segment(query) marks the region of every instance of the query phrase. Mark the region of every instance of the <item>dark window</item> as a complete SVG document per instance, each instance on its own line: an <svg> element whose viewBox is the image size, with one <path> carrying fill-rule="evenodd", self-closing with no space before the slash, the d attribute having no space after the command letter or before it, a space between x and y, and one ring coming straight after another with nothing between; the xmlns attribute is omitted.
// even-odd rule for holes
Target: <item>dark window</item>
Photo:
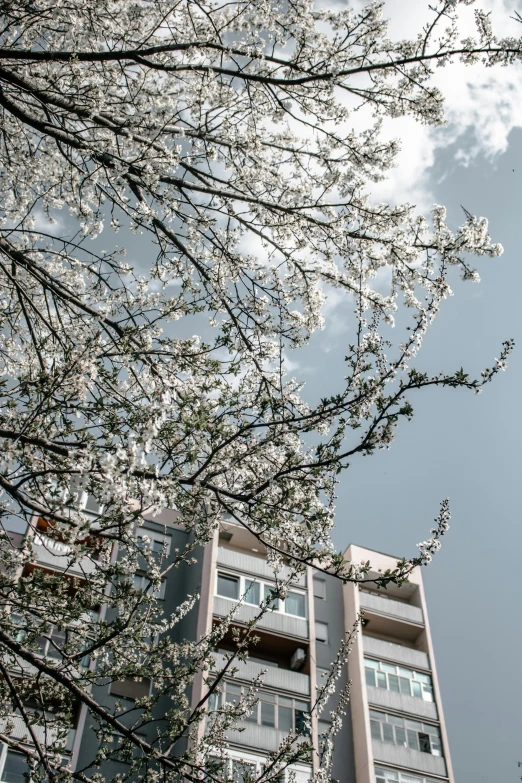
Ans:
<svg viewBox="0 0 522 783"><path fill-rule="evenodd" d="M431 753L431 748L430 737L428 734L420 733L418 734L419 742L419 747L421 752L427 753Z"/></svg>
<svg viewBox="0 0 522 783"><path fill-rule="evenodd" d="M140 681L129 678L125 679L125 680L113 682L110 687L110 693L115 696L126 698L132 700L140 699L149 695L150 691L150 680L146 678L142 678Z"/></svg>
<svg viewBox="0 0 522 783"><path fill-rule="evenodd" d="M218 572L218 578L217 591L218 595L236 600L239 599L239 578Z"/></svg>
<svg viewBox="0 0 522 783"><path fill-rule="evenodd" d="M315 621L315 635L318 642L324 643L328 643L328 626L325 622Z"/></svg>
<svg viewBox="0 0 522 783"><path fill-rule="evenodd" d="M326 597L326 580L318 578L313 578L313 592L314 596L325 601Z"/></svg>
<svg viewBox="0 0 522 783"><path fill-rule="evenodd" d="M381 731L380 726L381 726L380 722L372 720L370 722L371 730L371 734L372 738L377 740L381 740Z"/></svg>
<svg viewBox="0 0 522 783"><path fill-rule="evenodd" d="M23 754L18 753L8 750L7 753L2 776L2 780L6 783L27 783L29 780L29 769L26 758Z"/></svg>

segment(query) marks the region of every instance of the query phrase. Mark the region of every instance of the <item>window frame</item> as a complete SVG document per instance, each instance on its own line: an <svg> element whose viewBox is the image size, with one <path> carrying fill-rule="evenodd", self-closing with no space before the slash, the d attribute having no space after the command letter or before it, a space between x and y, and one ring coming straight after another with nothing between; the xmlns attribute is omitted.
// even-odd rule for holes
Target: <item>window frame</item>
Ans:
<svg viewBox="0 0 522 783"><path fill-rule="evenodd" d="M313 584L313 593L314 597L320 600L327 600L326 579L320 578L314 576L312 580ZM316 593L316 585L322 585L321 590L322 594Z"/></svg>
<svg viewBox="0 0 522 783"><path fill-rule="evenodd" d="M242 598L244 606L255 606L260 607L260 603L250 603L247 599L248 592L251 590L251 584L247 587L246 582L254 583L259 585L259 593L263 601L265 600L265 589L273 590L275 586L272 582L266 580L252 575L242 574L218 566L216 569L215 588L214 595L223 599L238 601ZM269 608L270 611L303 620L308 620L307 591L305 590L296 589L292 586L287 593L295 593L304 597L304 616L294 614L290 612L286 611L286 600L278 598L274 599L274 606ZM235 599L221 595L218 591L218 581L219 575L239 580L239 598Z"/></svg>
<svg viewBox="0 0 522 783"><path fill-rule="evenodd" d="M412 698L419 698L428 703L435 703L433 680L430 674L412 669L409 667L369 658L364 656L365 680L367 686L374 687L408 696ZM379 672L379 677L375 676L373 684L368 681L368 671ZM402 689L405 681L409 682L409 693L405 693ZM396 687L391 687L389 682L393 682L395 686L395 681L390 681L390 677L394 677L397 680ZM380 679L386 681L386 688L378 684ZM408 672L413 676L409 677L404 675L404 672ZM385 667L389 669L395 668L395 672L388 671ZM416 690L411 683L416 683L418 687ZM415 694L415 690L420 691L420 695ZM424 697L428 694L430 698ZM429 678L429 683L425 681Z"/></svg>
<svg viewBox="0 0 522 783"><path fill-rule="evenodd" d="M4 774L5 766L9 752L19 755L25 758L27 758L23 753L15 750L11 748L4 742L0 742L0 783L5 783L4 778Z"/></svg>
<svg viewBox="0 0 522 783"><path fill-rule="evenodd" d="M166 579L161 580L161 584L159 590L158 589L150 591L144 583L150 581L146 574L142 574L138 572L132 576L133 589L143 592L149 592L158 600L165 600L166 583ZM136 581L138 579L142 580L142 586L137 586Z"/></svg>
<svg viewBox="0 0 522 783"><path fill-rule="evenodd" d="M310 702L303 698L266 689L259 689L256 694L257 702L251 714L243 719L244 722L288 733L288 729L279 729L280 720L279 709L292 709L291 732L297 731L298 715L305 715L310 712ZM239 689L239 693L233 693L234 697L241 699L249 692L249 687L235 681L224 679L223 688L219 694L214 693L213 705L209 704L209 709L214 710L220 709L226 703L231 704L233 700L227 701L227 686L232 685L235 689ZM262 722L262 703L274 705L274 726ZM303 732L302 736L308 736L307 732ZM292 702L291 706L283 702ZM299 708L306 705L307 709Z"/></svg>
<svg viewBox="0 0 522 783"><path fill-rule="evenodd" d="M442 748L442 741L440 729L438 725L431 723L427 723L421 720L414 720L375 709L370 709L370 732L372 739L405 748L437 757L443 757ZM428 738L429 750L422 750L420 738L421 734ZM392 738L391 743L388 739L384 739L384 731L383 726L389 727L389 734ZM404 734L404 740L402 743L397 736L397 729L401 729ZM374 736L374 724L379 723L379 737ZM412 747L410 743L411 734L416 735L415 742L417 747ZM376 715L383 716L385 720L375 717ZM412 727L412 724L418 724L418 727ZM428 729L436 729L436 733ZM391 717L394 720L387 720ZM402 725L398 724L401 720Z"/></svg>
<svg viewBox="0 0 522 783"><path fill-rule="evenodd" d="M431 777L427 778L423 776L404 772L398 769L383 767L378 763L374 765L374 770L376 783L402 783L441 783L443 782ZM394 778L390 777L385 773L390 773L397 776Z"/></svg>
<svg viewBox="0 0 522 783"><path fill-rule="evenodd" d="M315 638L316 642L323 644L329 644L329 630L328 623L322 622L324 621L315 620L314 625ZM326 638L324 639L319 638L317 631L318 624L326 629Z"/></svg>
<svg viewBox="0 0 522 783"><path fill-rule="evenodd" d="M141 526L136 528L134 533L138 547L141 551L138 541L140 538L142 541L145 536L151 540L150 551L151 554L156 555L162 554L165 558L169 557L171 548L172 536L162 533ZM161 549L155 552L153 544L155 543L161 543ZM166 547L163 552L163 547L166 541Z"/></svg>

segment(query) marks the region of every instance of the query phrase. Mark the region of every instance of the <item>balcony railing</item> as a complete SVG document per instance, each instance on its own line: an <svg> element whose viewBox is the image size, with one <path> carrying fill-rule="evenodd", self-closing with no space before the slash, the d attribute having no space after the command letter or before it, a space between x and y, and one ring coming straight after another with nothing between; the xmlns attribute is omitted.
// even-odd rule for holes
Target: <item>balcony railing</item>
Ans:
<svg viewBox="0 0 522 783"><path fill-rule="evenodd" d="M305 639L309 639L308 620L269 610L258 622L256 627L284 635ZM236 603L232 600L217 596L214 596L214 614L218 616L224 616L228 614ZM243 605L237 610L234 621L247 623L255 617L259 611L258 607Z"/></svg>
<svg viewBox="0 0 522 783"><path fill-rule="evenodd" d="M365 653L368 653L380 659L385 659L410 666L415 669L430 669L429 660L427 653L390 642L382 640L363 634L363 648Z"/></svg>
<svg viewBox="0 0 522 783"><path fill-rule="evenodd" d="M417 716L437 720L438 716L437 708L434 702L425 701L422 699L371 686L367 686L368 701L372 705L388 708L395 711L404 712Z"/></svg>
<svg viewBox="0 0 522 783"><path fill-rule="evenodd" d="M217 558L218 565L229 567L244 574L249 574L273 580L274 578L274 571L265 559L242 552L223 547L218 547ZM306 585L306 576L302 575L293 583L304 588ZM290 574L290 570L284 567L280 573L280 578L284 579Z"/></svg>
<svg viewBox="0 0 522 783"><path fill-rule="evenodd" d="M231 743L247 747L253 750L261 750L268 751L277 750L280 744L287 735L285 732L271 727L254 724L247 722L240 722L237 729L231 729L226 732L227 738ZM307 737L301 737L296 741L309 741Z"/></svg>
<svg viewBox="0 0 522 783"><path fill-rule="evenodd" d="M360 591L360 603L361 607L387 616L421 625L425 624L422 611L419 607L377 595Z"/></svg>
<svg viewBox="0 0 522 783"><path fill-rule="evenodd" d="M404 747L376 740L372 740L373 754L374 760L395 766L404 767L416 772L445 777L447 774L444 758Z"/></svg>
<svg viewBox="0 0 522 783"><path fill-rule="evenodd" d="M86 576L94 571L96 567L95 554L93 550L93 560L89 557L82 557L79 561L71 563L70 555L71 551L69 545L51 538L37 531L32 541L33 547L33 562L50 567L55 570L64 571L73 575Z"/></svg>
<svg viewBox="0 0 522 783"><path fill-rule="evenodd" d="M231 667L239 669L235 676L239 680L250 682L260 675L261 671L265 670L263 677L263 684L279 691L285 691L305 696L310 696L310 678L308 675L289 670L261 664L249 661L245 663L234 661ZM217 671L221 670L224 666L226 662L225 656L217 653L215 655Z"/></svg>
<svg viewBox="0 0 522 783"><path fill-rule="evenodd" d="M34 745L33 740L26 723L20 715L12 715L7 718L0 719L0 732L6 733L13 738L19 740L28 745ZM47 728L39 725L32 725L31 727L37 742L43 746L51 746L56 742L57 736L56 730L51 727ZM76 734L76 729L71 729L68 734L65 747L66 751L71 752Z"/></svg>

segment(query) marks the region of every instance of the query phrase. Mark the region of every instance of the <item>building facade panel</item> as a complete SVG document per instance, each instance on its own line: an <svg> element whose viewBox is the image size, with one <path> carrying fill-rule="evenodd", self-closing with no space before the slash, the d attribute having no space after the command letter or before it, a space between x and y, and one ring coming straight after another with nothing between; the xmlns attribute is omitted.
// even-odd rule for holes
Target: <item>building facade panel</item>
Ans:
<svg viewBox="0 0 522 783"><path fill-rule="evenodd" d="M309 675L286 669L277 668L273 666L250 661L244 663L240 661L234 661L233 667L238 669L234 679L250 682L259 676L264 670L263 681L264 686L279 690L306 696L310 696L310 679ZM216 653L215 656L217 672L225 666L226 660L224 655Z"/></svg>
<svg viewBox="0 0 522 783"><path fill-rule="evenodd" d="M273 580L274 578L274 573L273 569L267 561L263 558L225 547L219 546L217 550L217 561L218 565L224 566L232 569L244 574L248 574ZM306 575L302 574L293 583L304 588L306 585ZM290 573L289 569L283 568L280 574L280 579L286 579Z"/></svg>
<svg viewBox="0 0 522 783"><path fill-rule="evenodd" d="M361 591L360 594L360 605L363 609L367 609L391 617L422 625L424 624L424 619L422 609L414 605L397 601L393 599Z"/></svg>
<svg viewBox="0 0 522 783"><path fill-rule="evenodd" d="M437 708L435 703L378 688L367 686L368 702L373 705L387 708L396 711L433 720L438 720L438 715Z"/></svg>
<svg viewBox="0 0 522 783"><path fill-rule="evenodd" d="M305 639L309 638L308 621L302 618L294 617L274 611L268 611L257 623L258 628L275 632L286 636L290 636ZM214 597L214 614L218 616L226 616L234 608L235 601L218 596ZM259 607L241 605L235 615L235 620L239 622L248 622L256 617L259 612Z"/></svg>
<svg viewBox="0 0 522 783"><path fill-rule="evenodd" d="M391 744L376 740L372 742L374 761L385 763L397 767L405 768L408 770L422 772L426 774L442 777L446 777L447 772L444 758L404 747Z"/></svg>
<svg viewBox="0 0 522 783"><path fill-rule="evenodd" d="M402 645L372 637L365 634L363 637L363 646L364 652L376 658L388 660L408 665L414 668L429 670L430 666L429 657L427 653Z"/></svg>

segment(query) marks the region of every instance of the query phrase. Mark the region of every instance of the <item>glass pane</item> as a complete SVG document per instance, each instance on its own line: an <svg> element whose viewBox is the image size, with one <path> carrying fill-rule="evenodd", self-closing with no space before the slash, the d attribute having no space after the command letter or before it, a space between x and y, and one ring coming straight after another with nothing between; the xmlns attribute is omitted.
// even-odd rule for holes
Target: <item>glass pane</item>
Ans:
<svg viewBox="0 0 522 783"><path fill-rule="evenodd" d="M421 752L427 753L431 753L431 749L430 736L424 733L419 733L418 737L419 741L419 747Z"/></svg>
<svg viewBox="0 0 522 783"><path fill-rule="evenodd" d="M249 716L245 716L244 720L248 722L255 723L255 724L259 723L259 704L256 704L253 709L252 713Z"/></svg>
<svg viewBox="0 0 522 783"><path fill-rule="evenodd" d="M328 643L328 626L325 622L315 621L315 630L316 640L323 643Z"/></svg>
<svg viewBox="0 0 522 783"><path fill-rule="evenodd" d="M322 599L326 599L326 582L324 579L314 578L313 581L313 593L315 597Z"/></svg>
<svg viewBox="0 0 522 783"><path fill-rule="evenodd" d="M370 718L378 721L380 722L383 721L384 717L382 713L371 709L369 710Z"/></svg>
<svg viewBox="0 0 522 783"><path fill-rule="evenodd" d="M300 710L304 712L308 712L310 708L310 707L309 703L302 701L294 700L294 705L295 709Z"/></svg>
<svg viewBox="0 0 522 783"><path fill-rule="evenodd" d="M306 610L305 595L294 592L289 592L285 601L285 612L294 615L301 617L306 617Z"/></svg>
<svg viewBox="0 0 522 783"><path fill-rule="evenodd" d="M422 698L422 693L421 686L420 682L412 681L411 686L412 684L412 688L413 696L417 698Z"/></svg>
<svg viewBox="0 0 522 783"><path fill-rule="evenodd" d="M300 732L308 736L309 732L306 728L305 723L306 715L304 711L299 710L295 710L295 731Z"/></svg>
<svg viewBox="0 0 522 783"><path fill-rule="evenodd" d="M275 705L261 700L261 725L275 727Z"/></svg>
<svg viewBox="0 0 522 783"><path fill-rule="evenodd" d="M428 675L422 673L416 672L415 673L415 679L426 684L431 685L431 677Z"/></svg>
<svg viewBox="0 0 522 783"><path fill-rule="evenodd" d="M247 579L245 581L245 603L259 606L260 602L260 583Z"/></svg>
<svg viewBox="0 0 522 783"><path fill-rule="evenodd" d="M402 667L398 666L398 672L400 676L405 677L412 679L413 677L413 671L409 669Z"/></svg>
<svg viewBox="0 0 522 783"><path fill-rule="evenodd" d="M232 779L234 783L248 783L256 778L256 768L255 764L248 763L236 760L232 761Z"/></svg>
<svg viewBox="0 0 522 783"><path fill-rule="evenodd" d="M404 726L404 719L390 714L387 714L387 722L400 726Z"/></svg>
<svg viewBox="0 0 522 783"><path fill-rule="evenodd" d="M381 726L380 722L373 720L370 721L372 739L380 740L381 738Z"/></svg>
<svg viewBox="0 0 522 783"><path fill-rule="evenodd" d="M379 662L372 659L366 659L365 657L364 662L365 666L371 668L375 669L379 669Z"/></svg>
<svg viewBox="0 0 522 783"><path fill-rule="evenodd" d="M404 728L397 726L396 725L395 730L396 744L405 747L407 743L406 740L406 732Z"/></svg>
<svg viewBox="0 0 522 783"><path fill-rule="evenodd" d="M409 729L407 731L407 744L410 749L419 750L418 743L418 733L413 731Z"/></svg>
<svg viewBox="0 0 522 783"><path fill-rule="evenodd" d="M411 695L410 684L410 680L406 678L400 676L399 680L400 686L400 690L401 694L406 695Z"/></svg>
<svg viewBox="0 0 522 783"><path fill-rule="evenodd" d="M375 687L376 683L375 678L375 671L371 669L365 667L366 683L367 685Z"/></svg>
<svg viewBox="0 0 522 783"><path fill-rule="evenodd" d="M389 743L394 744L395 740L394 738L393 727L387 723L383 723L382 726L383 741Z"/></svg>
<svg viewBox="0 0 522 783"><path fill-rule="evenodd" d="M218 577L217 592L220 596L237 600L239 597L239 578L220 573L218 573Z"/></svg>
<svg viewBox="0 0 522 783"><path fill-rule="evenodd" d="M272 593L276 589L272 586L268 585L264 585L264 590L263 599L266 600ZM279 600L276 596L270 603L269 605L271 609L279 610Z"/></svg>
<svg viewBox="0 0 522 783"><path fill-rule="evenodd" d="M2 776L2 780L6 783L26 783L29 779L29 768L25 756L8 750Z"/></svg>
<svg viewBox="0 0 522 783"><path fill-rule="evenodd" d="M431 734L431 750L432 754L437 756L441 756L442 754L441 742L439 737L435 737Z"/></svg>
<svg viewBox="0 0 522 783"><path fill-rule="evenodd" d="M391 665L383 662L381 662L380 666L381 670L395 675L397 672L397 668L395 665Z"/></svg>
<svg viewBox="0 0 522 783"><path fill-rule="evenodd" d="M278 701L279 706L282 706L287 707L291 709L293 708L293 699L282 696L279 696Z"/></svg>
<svg viewBox="0 0 522 783"><path fill-rule="evenodd" d="M278 711L278 729L287 733L293 730L292 709L286 706L281 706L280 703Z"/></svg>
<svg viewBox="0 0 522 783"><path fill-rule="evenodd" d="M228 682L226 684L226 702L231 703L237 704L239 702L241 694L241 687L232 683Z"/></svg>
<svg viewBox="0 0 522 783"><path fill-rule="evenodd" d="M423 699L426 701L433 702L433 691L431 686L426 684L422 684Z"/></svg>
<svg viewBox="0 0 522 783"><path fill-rule="evenodd" d="M388 675L389 689L390 691L399 693L400 692L399 683L399 678L395 675L390 674Z"/></svg>
<svg viewBox="0 0 522 783"><path fill-rule="evenodd" d="M377 686L378 688L387 689L388 685L387 684L386 675L382 672L377 672Z"/></svg>

